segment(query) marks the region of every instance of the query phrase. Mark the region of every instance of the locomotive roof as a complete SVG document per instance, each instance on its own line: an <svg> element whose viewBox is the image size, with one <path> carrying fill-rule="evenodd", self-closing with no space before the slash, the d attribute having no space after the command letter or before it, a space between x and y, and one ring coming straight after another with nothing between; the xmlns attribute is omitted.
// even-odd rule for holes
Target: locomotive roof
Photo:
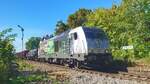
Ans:
<svg viewBox="0 0 150 84"><path fill-rule="evenodd" d="M51 39L56 41L61 40L67 37L68 34L70 30L68 30L64 32L58 35L57 35L52 38Z"/></svg>
<svg viewBox="0 0 150 84"><path fill-rule="evenodd" d="M94 27L83 27L83 30L86 32L93 32L98 33L102 32L102 30Z"/></svg>
<svg viewBox="0 0 150 84"><path fill-rule="evenodd" d="M68 30L60 34L55 36L52 38L50 39L56 41L57 41L61 40L65 38L67 38L67 36L71 30ZM100 33L104 33L104 31L100 29L93 27L94 28L88 27L79 27L81 28L86 32L91 32Z"/></svg>

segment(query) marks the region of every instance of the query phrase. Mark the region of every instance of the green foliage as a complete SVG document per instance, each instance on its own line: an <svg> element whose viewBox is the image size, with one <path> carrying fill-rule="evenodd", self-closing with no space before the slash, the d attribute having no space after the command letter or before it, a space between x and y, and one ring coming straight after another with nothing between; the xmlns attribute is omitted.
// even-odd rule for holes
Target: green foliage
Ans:
<svg viewBox="0 0 150 84"><path fill-rule="evenodd" d="M70 28L74 28L80 26L84 26L84 24L87 20L87 15L91 13L92 11L87 9L81 8L83 9L80 9L73 14L72 14L68 17L68 21L67 21Z"/></svg>
<svg viewBox="0 0 150 84"><path fill-rule="evenodd" d="M137 64L149 65L150 63L150 57L145 57L143 58L142 58L135 62L137 62Z"/></svg>
<svg viewBox="0 0 150 84"><path fill-rule="evenodd" d="M69 29L69 26L62 21L58 21L56 25L55 34L57 35Z"/></svg>
<svg viewBox="0 0 150 84"><path fill-rule="evenodd" d="M37 49L39 47L39 43L41 38L39 37L31 37L26 43L26 49L28 50Z"/></svg>
<svg viewBox="0 0 150 84"><path fill-rule="evenodd" d="M19 68L17 69L23 74L21 74L14 78L11 78L10 82L8 83L13 84L25 84L36 83L40 83L44 84L42 83L47 84L62 84L59 80L53 79L50 75L49 76L47 72L43 72L38 69L35 71L35 68L37 68L29 63L27 63L28 61L21 59L17 59L17 63L19 64ZM64 84L66 84L65 82Z"/></svg>
<svg viewBox="0 0 150 84"><path fill-rule="evenodd" d="M7 29L3 31L0 31L0 83L4 84L8 84L9 80L10 79L16 76L15 75L15 74L12 73L13 69L12 66L12 62L16 61L15 60L14 53L14 48L12 44L12 42L14 39L16 35L17 34L7 34L9 33L13 30L10 28L11 29Z"/></svg>
<svg viewBox="0 0 150 84"><path fill-rule="evenodd" d="M19 76L16 78L11 80L10 83L13 84L28 84L32 82L43 81L45 79L43 78L47 78L42 74L35 74L37 73L31 75L25 76Z"/></svg>
<svg viewBox="0 0 150 84"><path fill-rule="evenodd" d="M136 58L141 58L145 57L150 56L150 42L148 41L146 41L143 39L150 38L150 11L150 5L149 7L150 1L146 0L123 0L121 4L119 6L113 5L112 8L108 9L97 9L87 17L86 27L87 26L89 26L101 28L106 32L109 37L110 41L110 48L112 53L115 58L120 58L122 59L127 58L130 60ZM133 45L134 49L128 50L123 50L122 47L125 46L130 46L128 45Z"/></svg>
<svg viewBox="0 0 150 84"><path fill-rule="evenodd" d="M56 36L57 35L69 29L74 28L80 26L84 26L84 24L87 20L87 15L91 13L92 11L87 9L81 8L83 9L80 9L74 13L70 15L69 16L67 22L68 23L65 23L62 21L61 20L57 22L55 32Z"/></svg>
<svg viewBox="0 0 150 84"><path fill-rule="evenodd" d="M19 71L29 69L27 70L31 70L35 67L32 65L25 62L27 61L17 58L17 61L16 61L19 66L18 69Z"/></svg>

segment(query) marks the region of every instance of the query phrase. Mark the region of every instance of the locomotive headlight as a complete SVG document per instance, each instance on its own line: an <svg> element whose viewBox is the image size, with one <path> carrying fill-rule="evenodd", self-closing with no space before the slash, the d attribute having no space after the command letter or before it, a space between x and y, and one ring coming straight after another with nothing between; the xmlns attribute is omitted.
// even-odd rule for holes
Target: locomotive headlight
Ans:
<svg viewBox="0 0 150 84"><path fill-rule="evenodd" d="M93 49L88 49L89 54L90 53L93 53Z"/></svg>
<svg viewBox="0 0 150 84"><path fill-rule="evenodd" d="M107 49L106 48L105 53L109 53L109 50Z"/></svg>
<svg viewBox="0 0 150 84"><path fill-rule="evenodd" d="M88 49L88 52L91 53L91 49Z"/></svg>

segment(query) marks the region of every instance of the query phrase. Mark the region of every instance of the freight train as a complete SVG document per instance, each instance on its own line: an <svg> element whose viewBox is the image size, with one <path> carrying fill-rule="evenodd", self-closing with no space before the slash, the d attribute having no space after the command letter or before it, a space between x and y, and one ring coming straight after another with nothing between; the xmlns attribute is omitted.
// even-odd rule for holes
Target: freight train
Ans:
<svg viewBox="0 0 150 84"><path fill-rule="evenodd" d="M106 64L111 62L112 58L111 54L108 50L109 45L109 41L107 36L103 30L95 28L83 27L77 27L77 28L66 31L62 33L51 38L45 38L41 40L39 44L39 48L31 51L30 50L26 57L29 59L35 59L41 61L45 61L51 63L55 63L62 64L75 67L79 67L78 68L84 65L84 66L97 65L101 65Z"/></svg>

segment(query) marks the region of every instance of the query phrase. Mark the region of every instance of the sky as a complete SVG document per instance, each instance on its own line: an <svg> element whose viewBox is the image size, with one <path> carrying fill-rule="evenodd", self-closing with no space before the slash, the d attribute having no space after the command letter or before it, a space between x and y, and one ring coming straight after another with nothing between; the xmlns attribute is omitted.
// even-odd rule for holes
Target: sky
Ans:
<svg viewBox="0 0 150 84"><path fill-rule="evenodd" d="M41 37L47 34L51 34L54 32L57 21L62 20L65 22L67 21L67 17L71 14L78 10L80 8L92 9L101 8L111 8L113 1L113 0L0 0L0 31L1 31L7 28L13 28L13 33L16 33L17 35L16 39L13 43L16 49L16 51L21 51L22 47L21 46L21 31L17 26L17 25L21 25L24 29L24 38L25 42L24 43L31 37L33 36L36 37ZM120 0L114 0L116 2L114 3L119 3Z"/></svg>

